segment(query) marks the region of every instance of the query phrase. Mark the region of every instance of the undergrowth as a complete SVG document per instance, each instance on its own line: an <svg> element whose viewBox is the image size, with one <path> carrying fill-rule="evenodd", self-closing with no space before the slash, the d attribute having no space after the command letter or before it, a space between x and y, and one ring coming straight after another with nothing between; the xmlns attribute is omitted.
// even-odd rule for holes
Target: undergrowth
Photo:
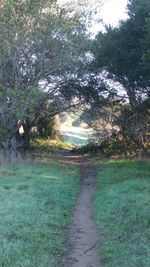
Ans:
<svg viewBox="0 0 150 267"><path fill-rule="evenodd" d="M51 151L57 149L73 149L74 147L74 146L66 142L59 138L53 139L47 138L49 139L42 139L39 138L31 140L31 148L32 150L36 150Z"/></svg>

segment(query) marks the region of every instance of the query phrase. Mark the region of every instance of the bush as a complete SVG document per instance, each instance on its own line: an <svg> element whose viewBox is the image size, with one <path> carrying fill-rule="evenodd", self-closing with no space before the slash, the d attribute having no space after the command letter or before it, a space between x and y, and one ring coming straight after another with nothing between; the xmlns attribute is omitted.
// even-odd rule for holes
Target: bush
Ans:
<svg viewBox="0 0 150 267"><path fill-rule="evenodd" d="M103 141L99 140L95 140L91 142L87 145L80 148L76 149L77 152L83 154L92 154L90 155L100 154L104 156L121 155L135 155L139 150L142 151L140 148L140 144L138 140L131 140L128 138L123 137L120 133L113 133L112 135L108 137L104 140Z"/></svg>

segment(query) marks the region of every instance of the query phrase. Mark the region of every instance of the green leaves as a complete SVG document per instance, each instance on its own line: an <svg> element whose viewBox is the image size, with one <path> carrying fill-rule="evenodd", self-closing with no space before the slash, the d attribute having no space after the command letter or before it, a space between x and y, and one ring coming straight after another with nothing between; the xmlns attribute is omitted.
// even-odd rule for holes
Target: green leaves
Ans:
<svg viewBox="0 0 150 267"><path fill-rule="evenodd" d="M67 80L69 75L75 75L84 64L84 59L87 41L85 32L85 28L81 22L79 15L74 13L70 16L67 10L60 8L55 0L41 0L37 1L33 0L24 1L20 0L4 0L0 8L0 29L1 27L0 36L0 104L1 102L0 117L4 128L8 128L8 132L11 132L10 136L16 135L20 122L29 121L30 127L43 110L45 101L48 101L55 113L59 111L60 105L58 104L62 103L61 111L66 106L64 102L65 98L61 89L62 79ZM75 93L71 91L69 101Z"/></svg>
<svg viewBox="0 0 150 267"><path fill-rule="evenodd" d="M147 76L145 72L145 63L143 60L143 56L145 52L145 49L143 45L145 41L145 33L146 19L149 15L150 9L150 5L149 1L145 0L141 1L136 0L134 1L130 1L130 4L128 5L130 18L126 21L121 23L119 28L107 28L105 33L99 33L95 41L94 46L94 52L96 60L96 66L102 69L105 68L109 72L114 75L114 79L122 83L127 90L128 96L129 96L130 87L136 91L142 90L142 88L149 85L149 80L146 80Z"/></svg>
<svg viewBox="0 0 150 267"><path fill-rule="evenodd" d="M129 0L128 9L129 18L125 21L121 22L118 28L107 27L104 33L100 32L94 41L93 46L93 52L95 56L95 70L102 73L104 71L108 74L107 78L111 80L115 87L116 80L121 86L117 88L118 98L121 93L123 88L126 92L125 102L124 104L121 98L120 112L120 116L118 112L118 119L115 118L115 122L119 127L123 136L127 137L131 140L137 140L142 145L149 142L148 132L150 131L149 110L147 103L149 102L150 90L150 37L150 0Z"/></svg>

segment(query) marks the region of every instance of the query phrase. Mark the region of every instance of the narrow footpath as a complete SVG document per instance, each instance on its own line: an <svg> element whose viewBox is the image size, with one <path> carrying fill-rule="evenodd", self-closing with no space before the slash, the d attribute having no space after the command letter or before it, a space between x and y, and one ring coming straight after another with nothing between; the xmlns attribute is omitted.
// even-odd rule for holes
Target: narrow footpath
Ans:
<svg viewBox="0 0 150 267"><path fill-rule="evenodd" d="M94 191L94 186L96 171L94 167L83 159L81 159L80 163L79 161L81 176L81 187L79 195L76 203L74 209L72 218L71 223L68 229L68 244L69 250L67 254L64 259L64 267L100 267L100 262L98 254L99 240L96 228L96 224L92 218L92 198Z"/></svg>

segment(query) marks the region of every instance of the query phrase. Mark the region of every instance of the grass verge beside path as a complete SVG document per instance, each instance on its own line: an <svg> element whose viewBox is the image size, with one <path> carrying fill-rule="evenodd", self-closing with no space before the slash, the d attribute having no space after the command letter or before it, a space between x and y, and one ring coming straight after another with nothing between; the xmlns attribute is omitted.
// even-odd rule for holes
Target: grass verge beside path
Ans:
<svg viewBox="0 0 150 267"><path fill-rule="evenodd" d="M127 160L111 160L109 161L105 161L103 165L102 170L98 172L96 187L96 192L94 198L94 217L96 220L100 234L101 243L100 252L103 267L150 267L150 162L139 162Z"/></svg>
<svg viewBox="0 0 150 267"><path fill-rule="evenodd" d="M62 266L60 257L63 252L65 252L64 240L65 238L64 233L65 227L69 220L70 216L71 208L75 200L75 198L79 185L79 179L78 170L76 166L70 164L66 165L61 165L56 159L50 161L26 164L20 164L0 167L0 267L57 267Z"/></svg>

